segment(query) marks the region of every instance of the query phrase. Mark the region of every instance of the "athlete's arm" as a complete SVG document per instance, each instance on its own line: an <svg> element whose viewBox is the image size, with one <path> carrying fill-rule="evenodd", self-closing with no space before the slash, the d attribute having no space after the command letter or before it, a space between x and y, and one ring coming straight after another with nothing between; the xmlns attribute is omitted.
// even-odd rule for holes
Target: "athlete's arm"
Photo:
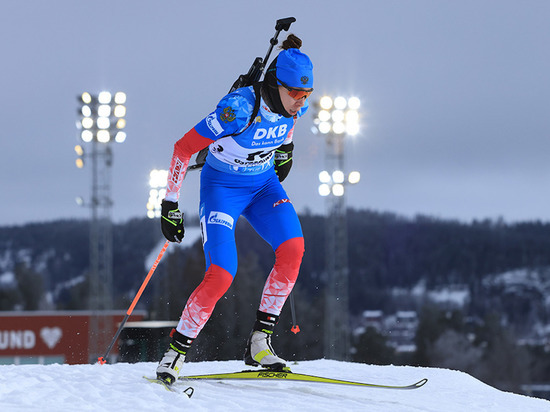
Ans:
<svg viewBox="0 0 550 412"><path fill-rule="evenodd" d="M201 135L193 128L180 139L175 144L168 175L167 188L165 199L169 201L176 202L178 201L181 187L191 156L204 148L215 140L210 139Z"/></svg>
<svg viewBox="0 0 550 412"><path fill-rule="evenodd" d="M253 108L249 101L243 96L233 93L224 97L218 104L216 110L203 119L198 124L175 143L168 175L167 190L165 199L174 202L178 202L182 183L192 155L206 147L219 138L237 131L245 125L246 125Z"/></svg>

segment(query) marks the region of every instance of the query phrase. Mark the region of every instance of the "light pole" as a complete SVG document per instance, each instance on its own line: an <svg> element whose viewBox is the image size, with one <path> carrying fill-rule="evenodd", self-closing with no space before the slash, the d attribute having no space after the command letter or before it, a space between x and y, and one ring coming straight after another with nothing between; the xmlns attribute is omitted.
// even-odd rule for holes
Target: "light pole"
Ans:
<svg viewBox="0 0 550 412"><path fill-rule="evenodd" d="M79 106L79 119L76 126L79 131L79 138L86 146L78 145L74 148L78 156L76 164L79 168L84 167L84 159L90 159L92 168L91 199L85 204L91 208L90 237L90 276L89 307L92 312L90 327L89 344L89 355L91 361L95 361L102 352L105 341L110 336L112 327L110 319L103 311L113 309L112 280L112 231L111 214L112 202L110 189L111 175L111 169L113 158L111 146L111 142L123 143L127 137L124 131L126 124L126 95L120 91L113 96L110 92L103 91L96 95L85 92L78 96ZM84 149L87 145L91 146L89 152Z"/></svg>
<svg viewBox="0 0 550 412"><path fill-rule="evenodd" d="M357 134L359 130L359 121L358 109L360 105L359 99L354 97L347 99L343 97L332 98L324 95L318 102L314 123L315 127L314 131L326 137L326 169L319 174L320 183L319 194L327 198L326 235L326 262L327 280L325 302L325 317L324 356L329 359L344 360L349 360L350 348L349 295L349 278L345 192L345 185L358 183L360 176L359 172L350 172L346 178L344 159L344 136Z"/></svg>

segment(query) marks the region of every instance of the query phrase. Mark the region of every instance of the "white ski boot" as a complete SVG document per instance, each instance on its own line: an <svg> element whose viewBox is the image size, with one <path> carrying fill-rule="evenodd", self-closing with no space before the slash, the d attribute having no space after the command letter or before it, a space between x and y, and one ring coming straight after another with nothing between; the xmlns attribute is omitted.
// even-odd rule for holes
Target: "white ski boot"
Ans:
<svg viewBox="0 0 550 412"><path fill-rule="evenodd" d="M253 366L261 366L265 368L278 371L282 371L286 366L286 361L277 356L271 344L271 337L275 325L280 317L258 311L257 318L254 328L248 339L244 357L245 364Z"/></svg>
<svg viewBox="0 0 550 412"><path fill-rule="evenodd" d="M168 348L160 362L156 370L157 379L161 380L170 385L174 383L177 379L181 368L185 360L185 356L193 341L194 340L185 336L173 329L170 335L172 339Z"/></svg>

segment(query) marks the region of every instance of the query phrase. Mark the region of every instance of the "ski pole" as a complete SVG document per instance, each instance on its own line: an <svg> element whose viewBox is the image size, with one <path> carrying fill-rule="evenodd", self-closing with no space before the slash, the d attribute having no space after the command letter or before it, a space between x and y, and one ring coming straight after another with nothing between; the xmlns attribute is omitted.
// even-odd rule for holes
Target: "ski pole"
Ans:
<svg viewBox="0 0 550 412"><path fill-rule="evenodd" d="M292 319L293 327L292 325L291 331L296 334L300 332L299 324L298 326L296 320L295 306L294 301L294 297L293 292L290 293L290 297L291 311Z"/></svg>
<svg viewBox="0 0 550 412"><path fill-rule="evenodd" d="M167 240L164 245L151 268L148 274L144 280L133 301L126 313L126 314L118 329L106 351L104 356L98 357L98 364L104 364L107 362L106 360L114 344L118 338L124 326L135 307L144 290L153 274L166 250L170 242Z"/></svg>

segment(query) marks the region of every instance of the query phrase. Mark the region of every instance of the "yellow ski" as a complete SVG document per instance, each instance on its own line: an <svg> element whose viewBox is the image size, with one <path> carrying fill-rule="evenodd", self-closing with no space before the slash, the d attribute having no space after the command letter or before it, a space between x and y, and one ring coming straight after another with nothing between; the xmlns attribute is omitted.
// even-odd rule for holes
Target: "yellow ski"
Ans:
<svg viewBox="0 0 550 412"><path fill-rule="evenodd" d="M249 370L238 372L213 374L182 376L177 379L182 380L281 380L320 383L348 385L374 388L407 390L421 388L427 381L427 379L422 379L415 383L406 385L392 385L369 383L343 380L290 372L291 371L275 371L263 369L264 370Z"/></svg>

